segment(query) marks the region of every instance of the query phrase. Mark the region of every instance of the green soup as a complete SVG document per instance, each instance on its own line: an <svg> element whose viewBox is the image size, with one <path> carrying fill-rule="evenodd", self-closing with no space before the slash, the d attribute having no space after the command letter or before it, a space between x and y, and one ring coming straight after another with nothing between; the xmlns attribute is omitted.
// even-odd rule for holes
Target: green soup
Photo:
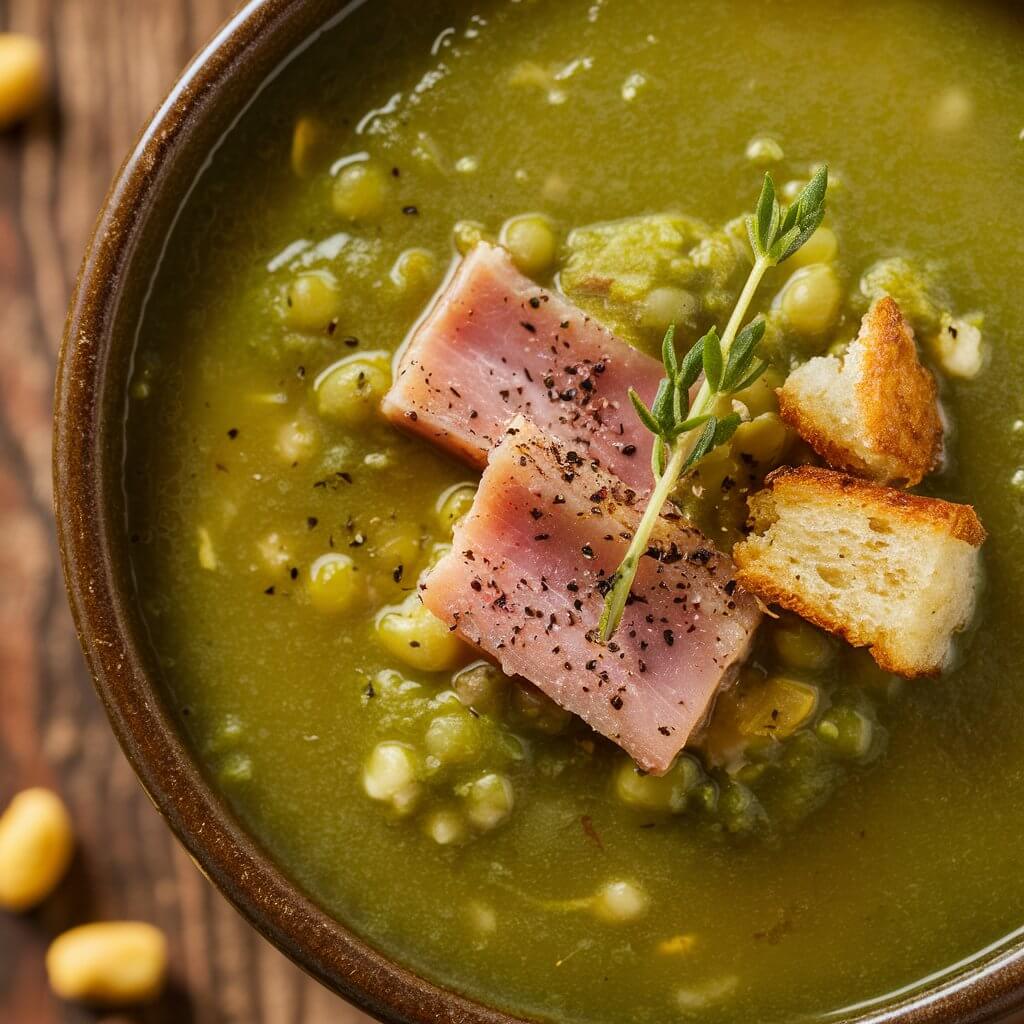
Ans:
<svg viewBox="0 0 1024 1024"><path fill-rule="evenodd" d="M997 943L1024 922L1024 882L1014 841L1024 827L1021 658L1024 365L1016 301L1024 271L1024 17L996 4L904 0L876 3L481 0L478 5L370 3L322 34L265 87L204 168L173 230L144 315L128 403L126 486L133 567L157 665L198 757L239 818L305 892L387 954L432 979L515 1014L564 1021L782 1021L875 1006ZM562 289L631 342L652 352L668 321L686 344L727 315L742 279L742 239L730 221L751 209L766 167L785 190L825 159L833 170L829 216L793 294L788 265L770 273L757 302L770 312L774 383L796 362L849 341L872 292L888 289L901 301L938 373L950 429L946 462L924 491L975 505L990 534L977 623L943 678L903 683L876 670L869 659L789 617L763 627L741 687L788 686L795 710L782 740L762 734L728 701L664 782L636 775L622 753L528 687L481 663L417 610L415 586L473 496L474 472L383 422L376 409L396 351L456 257L478 238L502 238L529 275ZM723 496L736 445L679 501L725 547L746 515L744 495ZM971 379L948 375L928 343L950 316L981 327L989 363ZM768 386L747 397L778 463L807 456L776 418ZM600 271L615 287L596 295L584 283Z"/></svg>

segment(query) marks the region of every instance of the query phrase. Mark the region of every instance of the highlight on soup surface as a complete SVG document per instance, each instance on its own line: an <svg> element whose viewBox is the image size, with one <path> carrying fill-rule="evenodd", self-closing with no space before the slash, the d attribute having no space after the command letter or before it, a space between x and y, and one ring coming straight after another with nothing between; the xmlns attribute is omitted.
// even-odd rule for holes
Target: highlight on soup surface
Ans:
<svg viewBox="0 0 1024 1024"><path fill-rule="evenodd" d="M433 980L519 1016L564 1021L778 1021L864 1013L972 958L1021 926L1024 886L1005 836L1024 821L1019 628L1024 372L1011 283L1024 275L1024 212L1006 190L1024 168L1024 18L1009 6L913 0L828 13L806 0L775 5L492 1L476 5L425 3L412 24L396 3L369 4L331 25L261 90L201 174L172 232L143 317L127 404L125 479L132 566L155 666L200 762L237 816L304 892L387 954Z"/></svg>

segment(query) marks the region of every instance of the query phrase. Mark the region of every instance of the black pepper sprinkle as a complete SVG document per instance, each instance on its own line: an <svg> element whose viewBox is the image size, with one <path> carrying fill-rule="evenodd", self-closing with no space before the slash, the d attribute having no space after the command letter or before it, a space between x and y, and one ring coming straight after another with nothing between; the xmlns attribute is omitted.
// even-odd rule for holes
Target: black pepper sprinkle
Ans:
<svg viewBox="0 0 1024 1024"><path fill-rule="evenodd" d="M610 699L610 703L613 708L617 711L623 707L623 700L619 694L614 694Z"/></svg>
<svg viewBox="0 0 1024 1024"><path fill-rule="evenodd" d="M521 321L520 324L525 330L532 334L536 334L536 330L535 326L531 323L526 321Z"/></svg>
<svg viewBox="0 0 1024 1024"><path fill-rule="evenodd" d="M313 530L318 524L318 518L310 515L307 519L307 525L308 529Z"/></svg>
<svg viewBox="0 0 1024 1024"><path fill-rule="evenodd" d="M297 567L291 567L289 575L292 580L296 580L299 575L299 571Z"/></svg>
<svg viewBox="0 0 1024 1024"><path fill-rule="evenodd" d="M541 301L539 297L534 296L529 299L530 306L534 309L538 309L541 305Z"/></svg>
<svg viewBox="0 0 1024 1024"><path fill-rule="evenodd" d="M410 205L402 206L402 213L410 216L414 216L419 214L419 209L414 205Z"/></svg>
<svg viewBox="0 0 1024 1024"><path fill-rule="evenodd" d="M269 596L273 596L275 592L275 586L271 585L265 589L263 593Z"/></svg>
<svg viewBox="0 0 1024 1024"><path fill-rule="evenodd" d="M227 436L232 440L236 439L239 434L238 428L232 428L227 431Z"/></svg>
<svg viewBox="0 0 1024 1024"><path fill-rule="evenodd" d="M590 559L594 558L594 552L591 546L588 544L581 547L581 552L585 558Z"/></svg>
<svg viewBox="0 0 1024 1024"><path fill-rule="evenodd" d="M674 643L674 635L672 629L666 629L663 631L663 635L666 645L671 647Z"/></svg>
<svg viewBox="0 0 1024 1024"><path fill-rule="evenodd" d="M401 582L404 572L404 564L399 563L393 571L392 575L394 582L399 583Z"/></svg>
<svg viewBox="0 0 1024 1024"><path fill-rule="evenodd" d="M628 444L622 447L622 453L627 456L631 456L635 454L637 449L634 444Z"/></svg>

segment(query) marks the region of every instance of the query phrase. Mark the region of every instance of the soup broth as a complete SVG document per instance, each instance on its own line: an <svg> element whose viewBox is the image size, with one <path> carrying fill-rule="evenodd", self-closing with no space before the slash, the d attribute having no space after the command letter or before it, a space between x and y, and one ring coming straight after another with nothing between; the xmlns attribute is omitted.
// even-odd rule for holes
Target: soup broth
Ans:
<svg viewBox="0 0 1024 1024"><path fill-rule="evenodd" d="M435 981L515 1014L567 1022L776 1021L853 1014L975 955L1024 923L1024 885L1015 840L1024 828L1020 606L1024 563L1024 361L1016 298L1024 272L1024 208L1015 198L1024 168L1024 18L1009 5L903 1L828 6L806 0L695 2L558 1L400 4L367 3L325 31L265 85L211 158L175 223L145 311L127 403L126 524L138 594L158 671L199 760L240 820L306 893L384 952ZM766 167L784 190L826 159L834 174L817 271L834 283L834 308L804 332L794 316L773 341L774 373L852 338L872 280L897 293L923 341L945 313L980 314L989 363L974 379L943 378L940 395L951 425L944 464L923 490L975 505L990 534L977 622L942 678L903 683L793 618L761 628L752 670L813 688L819 701L773 761L723 768L709 743L683 756L667 786L636 776L623 754L527 687L505 679L417 615L416 580L451 539L451 523L470 502L477 474L422 441L399 433L375 414L396 351L459 255L479 237L504 240L530 277L563 290L630 342L653 353L669 321L687 344L732 308L743 240L730 222L751 209ZM645 267L614 304L577 288L580 266L607 258L590 228L614 222L625 232L621 259ZM737 537L744 503L689 492L682 505L723 546ZM788 265L768 274L759 308L785 307ZM686 237L683 263L655 259L667 223Z"/></svg>

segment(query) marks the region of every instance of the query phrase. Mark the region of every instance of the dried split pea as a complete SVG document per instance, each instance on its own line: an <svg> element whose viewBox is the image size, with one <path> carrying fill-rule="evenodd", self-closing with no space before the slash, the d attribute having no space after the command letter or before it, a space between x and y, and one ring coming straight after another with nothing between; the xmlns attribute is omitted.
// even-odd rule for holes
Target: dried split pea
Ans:
<svg viewBox="0 0 1024 1024"><path fill-rule="evenodd" d="M0 818L0 906L10 910L21 911L35 906L48 896L63 877L72 857L74 840L70 818L63 803L57 795L43 788L31 788L16 795Z"/></svg>
<svg viewBox="0 0 1024 1024"><path fill-rule="evenodd" d="M166 977L167 965L166 940L159 929L144 922L101 922L75 927L54 939L46 954L46 967L51 986L57 995L68 1000L108 1006L132 1005L152 1000L160 993Z"/></svg>
<svg viewBox="0 0 1024 1024"><path fill-rule="evenodd" d="M0 130L9 127L30 114L42 101L46 87L46 74L43 48L38 40L26 35L11 33L0 33Z"/></svg>

